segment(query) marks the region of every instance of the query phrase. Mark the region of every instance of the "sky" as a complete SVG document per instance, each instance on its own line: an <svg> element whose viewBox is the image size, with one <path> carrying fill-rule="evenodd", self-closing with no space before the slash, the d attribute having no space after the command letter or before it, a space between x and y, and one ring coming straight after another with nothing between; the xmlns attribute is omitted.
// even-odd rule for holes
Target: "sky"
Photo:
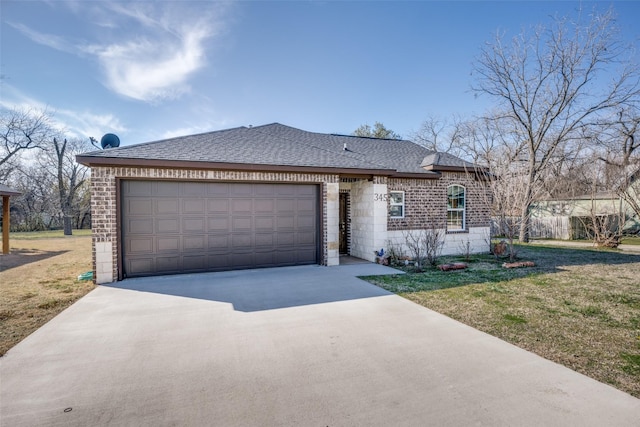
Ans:
<svg viewBox="0 0 640 427"><path fill-rule="evenodd" d="M124 145L241 126L256 126L276 122L313 132L350 134L361 125L378 121L408 139L427 117L470 117L489 109L493 101L472 91L472 66L482 47L500 32L510 37L537 24L549 24L551 17L614 8L622 40L638 46L640 39L640 1L594 2L558 1L234 1L230 2L208 1L1 1L0 6L0 107L46 109L69 137L100 138L107 133L116 133Z"/></svg>

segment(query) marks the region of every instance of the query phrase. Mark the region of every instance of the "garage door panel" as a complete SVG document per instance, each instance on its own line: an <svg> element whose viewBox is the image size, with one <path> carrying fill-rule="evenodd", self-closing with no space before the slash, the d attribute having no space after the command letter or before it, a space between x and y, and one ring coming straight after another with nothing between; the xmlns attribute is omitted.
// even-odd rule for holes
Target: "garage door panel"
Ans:
<svg viewBox="0 0 640 427"><path fill-rule="evenodd" d="M162 181L160 182L154 182L153 189L153 195L163 197L176 198L180 196L181 183L178 182Z"/></svg>
<svg viewBox="0 0 640 427"><path fill-rule="evenodd" d="M254 205L254 213L259 214L273 214L275 211L275 204L273 199L256 199Z"/></svg>
<svg viewBox="0 0 640 427"><path fill-rule="evenodd" d="M139 238L133 238L129 239L128 243L128 252L134 254L148 254L153 253L154 243L154 239L151 237L141 237Z"/></svg>
<svg viewBox="0 0 640 427"><path fill-rule="evenodd" d="M302 249L295 251L295 259L296 263L309 263L313 262L310 260L315 259L315 250L314 248L310 248L308 249Z"/></svg>
<svg viewBox="0 0 640 427"><path fill-rule="evenodd" d="M272 252L256 252L254 256L256 266L259 267L269 266L274 264L274 253Z"/></svg>
<svg viewBox="0 0 640 427"><path fill-rule="evenodd" d="M180 262L180 256L176 255L177 256L162 256L156 257L156 262L155 271L166 274L169 273L178 272L182 269L179 268Z"/></svg>
<svg viewBox="0 0 640 427"><path fill-rule="evenodd" d="M251 215L253 212L253 199L241 199L231 199L231 215Z"/></svg>
<svg viewBox="0 0 640 427"><path fill-rule="evenodd" d="M235 256L230 257L230 266L234 269L242 269L251 268L255 266L255 258L253 253L242 253Z"/></svg>
<svg viewBox="0 0 640 427"><path fill-rule="evenodd" d="M155 199L155 213L159 215L177 215L180 213L179 208L179 201L175 199Z"/></svg>
<svg viewBox="0 0 640 427"><path fill-rule="evenodd" d="M277 227L278 231L291 231L295 229L295 217L293 216L278 216L276 219L277 223Z"/></svg>
<svg viewBox="0 0 640 427"><path fill-rule="evenodd" d="M121 188L122 200L122 240L124 277L204 271L219 271L233 269L317 263L318 259L318 185L255 183L218 183L163 181L133 181L123 180Z"/></svg>
<svg viewBox="0 0 640 427"><path fill-rule="evenodd" d="M295 251L291 250L288 251L284 250L279 250L273 253L274 263L281 265L292 265L296 264L296 256Z"/></svg>
<svg viewBox="0 0 640 427"><path fill-rule="evenodd" d="M230 236L226 234L224 235L208 235L208 246L209 250L222 250L227 251L230 247Z"/></svg>
<svg viewBox="0 0 640 427"><path fill-rule="evenodd" d="M316 222L316 220L314 216L310 215L299 215L297 218L297 223L298 229L302 228L307 229L311 229L315 230Z"/></svg>
<svg viewBox="0 0 640 427"><path fill-rule="evenodd" d="M315 242L315 233L311 231L310 232L304 233L305 232L300 232L296 234L296 245L313 245Z"/></svg>
<svg viewBox="0 0 640 427"><path fill-rule="evenodd" d="M293 214L295 209L295 200L293 199L280 199L276 200L276 212L279 214Z"/></svg>
<svg viewBox="0 0 640 427"><path fill-rule="evenodd" d="M205 224L205 217L199 218L183 218L182 223L182 229L183 233L198 233L202 234L206 233Z"/></svg>
<svg viewBox="0 0 640 427"><path fill-rule="evenodd" d="M252 217L246 216L248 217L232 217L232 225L231 232L250 232L252 229Z"/></svg>
<svg viewBox="0 0 640 427"><path fill-rule="evenodd" d="M314 200L304 199L298 199L297 201L296 199L297 205L297 210L298 214L304 213L311 214L309 213L315 212L315 202Z"/></svg>
<svg viewBox="0 0 640 427"><path fill-rule="evenodd" d="M136 276L149 274L148 272L154 270L154 259L150 257L148 258L139 258L131 259L126 263L127 267L127 271L130 276Z"/></svg>
<svg viewBox="0 0 640 427"><path fill-rule="evenodd" d="M275 242L274 233L255 233L255 246L256 250L263 248L268 248L273 249Z"/></svg>
<svg viewBox="0 0 640 427"><path fill-rule="evenodd" d="M130 216L143 216L148 217L153 214L153 204L151 198L141 198L132 200L125 204L125 212Z"/></svg>
<svg viewBox="0 0 640 427"><path fill-rule="evenodd" d="M199 255L187 255L183 256L183 269L191 271L207 271L207 256L203 254Z"/></svg>
<svg viewBox="0 0 640 427"><path fill-rule="evenodd" d="M225 183L209 183L206 185L207 191L207 195L216 198L224 197L229 195L229 185L231 184Z"/></svg>
<svg viewBox="0 0 640 427"><path fill-rule="evenodd" d="M274 192L274 188L272 184L254 184L253 187L253 194L258 197L263 196L273 196Z"/></svg>
<svg viewBox="0 0 640 427"><path fill-rule="evenodd" d="M229 217L222 217L217 216L213 217L209 217L208 222L208 232L225 232L229 229L230 219Z"/></svg>
<svg viewBox="0 0 640 427"><path fill-rule="evenodd" d="M277 235L277 246L280 247L293 247L295 242L295 233L293 232L278 232Z"/></svg>
<svg viewBox="0 0 640 427"><path fill-rule="evenodd" d="M157 237L157 252L177 252L180 248L180 237Z"/></svg>
<svg viewBox="0 0 640 427"><path fill-rule="evenodd" d="M133 195L148 196L152 194L152 190L153 182L151 181L125 181L123 184L127 186L125 191L129 194Z"/></svg>
<svg viewBox="0 0 640 427"><path fill-rule="evenodd" d="M208 255L207 259L208 269L214 271L225 270L229 269L229 265L231 264L231 255L227 253L216 255Z"/></svg>
<svg viewBox="0 0 640 427"><path fill-rule="evenodd" d="M252 248L252 239L253 235L248 233L246 234L235 234L231 235L231 249L235 252L246 251L250 251Z"/></svg>
<svg viewBox="0 0 640 427"><path fill-rule="evenodd" d="M155 232L159 234L176 233L180 231L179 223L178 219L174 217L175 218L162 219L160 218L156 219L156 223Z"/></svg>
<svg viewBox="0 0 640 427"><path fill-rule="evenodd" d="M276 229L275 216L259 216L254 218L255 231L271 231Z"/></svg>
<svg viewBox="0 0 640 427"><path fill-rule="evenodd" d="M185 236L183 239L183 247L184 251L193 251L197 250L199 251L203 251L207 248L206 240L205 236Z"/></svg>
<svg viewBox="0 0 640 427"><path fill-rule="evenodd" d="M274 193L278 196L289 196L293 197L296 196L296 189L299 185L289 184L281 184L276 187Z"/></svg>
<svg viewBox="0 0 640 427"><path fill-rule="evenodd" d="M206 183L186 182L187 183L182 183L181 188L181 194L184 196L197 196L201 198L207 195L206 188Z"/></svg>
<svg viewBox="0 0 640 427"><path fill-rule="evenodd" d="M183 199L182 214L205 214L205 200L201 199L194 199L188 198L190 199Z"/></svg>
<svg viewBox="0 0 640 427"><path fill-rule="evenodd" d="M153 222L146 218L140 219L128 219L128 226L131 234L153 234Z"/></svg>
<svg viewBox="0 0 640 427"><path fill-rule="evenodd" d="M212 214L229 214L229 208L230 204L228 199L224 199L219 196L215 199L208 199L208 212Z"/></svg>

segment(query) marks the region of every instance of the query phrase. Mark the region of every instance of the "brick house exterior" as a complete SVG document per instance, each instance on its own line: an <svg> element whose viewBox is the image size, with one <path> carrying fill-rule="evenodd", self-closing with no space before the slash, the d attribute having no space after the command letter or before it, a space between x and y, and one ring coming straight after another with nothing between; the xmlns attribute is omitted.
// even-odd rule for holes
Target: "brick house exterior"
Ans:
<svg viewBox="0 0 640 427"><path fill-rule="evenodd" d="M129 203L122 191L124 182L180 183L210 185L228 182L230 187L253 185L271 185L269 196L252 198L255 205L260 201L288 204L296 199L278 199L280 190L304 186L317 192L317 208L314 212L314 235L318 245L315 257L304 259L301 263L316 263L327 266L339 265L341 253L375 262L375 250L392 246L403 249L403 232L433 227L446 229L443 254L460 253L462 244L468 244L472 252L488 251L489 218L488 193L486 183L473 165L449 155L434 153L409 141L390 140L312 133L277 124L252 128L240 128L98 151L77 156L79 162L91 167L91 194L94 275L96 283L107 283L128 277L126 259L135 249L123 223L131 214L122 207ZM213 250L213 232L205 225L201 232L189 234L183 229L158 233L155 214L159 201L172 199L149 197L134 199L154 206L148 215L137 222L152 235L149 239L149 263L157 262L163 251L162 238L174 236L176 242L184 243L187 237L199 238L208 234L208 250ZM455 188L463 202L451 218L462 218L455 230L448 230L448 190ZM244 257L258 259L257 239L262 231L254 227L245 237L253 239L241 249ZM192 271L181 264L187 250L180 246L164 258L177 260L178 266L167 270L167 274ZM184 224L187 217L193 222L217 219L213 212L204 213L200 216L179 211L174 222ZM248 220L266 219L278 222L280 217L277 212L270 217L254 211L245 215ZM235 262L228 257L230 264L214 268L205 263L193 271L214 271L218 269L232 269ZM286 235L275 227L263 235L273 240ZM273 251L289 250L285 244L273 243ZM274 260L272 265L289 265L289 259ZM150 267L148 274L162 274L162 269ZM228 235L220 234L227 243L233 233L230 226ZM402 206L395 206L395 216L389 213L402 197ZM215 197L209 197L209 206L217 205ZM233 213L223 219L235 220Z"/></svg>

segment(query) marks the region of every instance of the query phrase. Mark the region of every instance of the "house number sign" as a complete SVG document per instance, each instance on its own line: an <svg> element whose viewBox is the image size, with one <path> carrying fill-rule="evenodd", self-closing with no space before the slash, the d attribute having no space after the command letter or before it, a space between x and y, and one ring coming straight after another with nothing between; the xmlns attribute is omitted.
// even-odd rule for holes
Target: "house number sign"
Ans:
<svg viewBox="0 0 640 427"><path fill-rule="evenodd" d="M382 201L387 202L389 197L388 194L384 193L374 193L374 201Z"/></svg>

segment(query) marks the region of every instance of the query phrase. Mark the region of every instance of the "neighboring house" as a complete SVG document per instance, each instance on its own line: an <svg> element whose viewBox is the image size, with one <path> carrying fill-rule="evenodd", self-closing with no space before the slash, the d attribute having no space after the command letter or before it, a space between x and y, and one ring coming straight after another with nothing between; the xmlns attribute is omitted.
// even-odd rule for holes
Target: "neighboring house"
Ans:
<svg viewBox="0 0 640 427"><path fill-rule="evenodd" d="M375 262L375 250L403 244L403 231L428 228L435 222L446 231L443 253L460 253L468 241L472 253L488 251L489 217L487 185L474 173L473 165L448 154L435 153L409 141L367 138L308 132L275 123L256 127L242 127L87 153L76 157L79 162L91 168L93 248L95 279L100 284L128 277L304 264L339 265L341 253Z"/></svg>
<svg viewBox="0 0 640 427"><path fill-rule="evenodd" d="M631 206L615 192L606 192L561 199L542 200L532 204L530 212L531 216L531 237L536 238L577 239L590 238L589 226L597 218L604 222L613 230L622 227L623 232L637 232L640 228L640 221Z"/></svg>

